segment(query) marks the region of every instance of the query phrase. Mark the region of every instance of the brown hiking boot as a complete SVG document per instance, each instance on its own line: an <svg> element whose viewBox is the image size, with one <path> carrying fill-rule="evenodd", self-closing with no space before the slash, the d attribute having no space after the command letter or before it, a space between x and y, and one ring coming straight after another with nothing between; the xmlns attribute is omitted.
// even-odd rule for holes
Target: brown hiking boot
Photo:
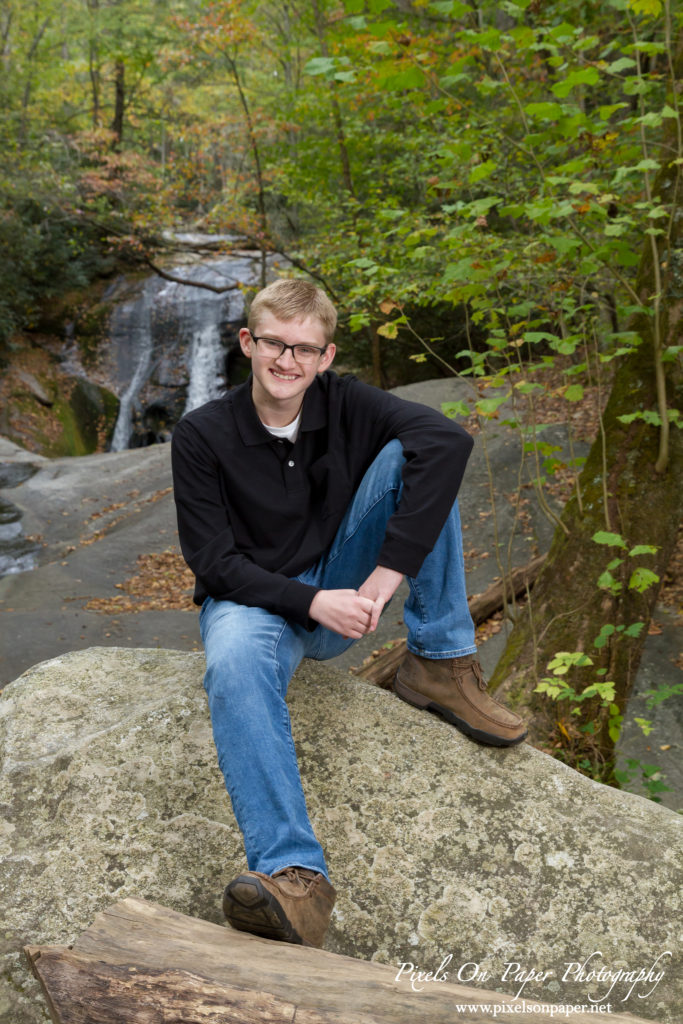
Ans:
<svg viewBox="0 0 683 1024"><path fill-rule="evenodd" d="M299 867L288 867L271 876L256 872L248 871L233 880L225 889L223 900L223 911L230 924L235 928L268 938L307 946L322 947L336 896L336 891L322 874Z"/></svg>
<svg viewBox="0 0 683 1024"><path fill-rule="evenodd" d="M476 655L440 660L425 659L407 651L405 658L395 676L393 689L398 696L412 705L435 712L472 738L482 743L499 746L507 746L519 743L527 736L527 727L519 715L510 711L487 693L485 680Z"/></svg>

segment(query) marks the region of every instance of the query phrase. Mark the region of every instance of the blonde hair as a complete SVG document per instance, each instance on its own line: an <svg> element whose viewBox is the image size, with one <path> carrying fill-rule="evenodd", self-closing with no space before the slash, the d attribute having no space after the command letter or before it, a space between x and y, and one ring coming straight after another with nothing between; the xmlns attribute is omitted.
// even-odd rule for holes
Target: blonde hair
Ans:
<svg viewBox="0 0 683 1024"><path fill-rule="evenodd" d="M251 304L248 317L248 326L252 333L256 331L260 320L265 311L283 321L311 316L316 318L322 326L326 344L330 344L333 339L337 321L337 312L331 301L323 290L309 281L301 279L278 279L256 294Z"/></svg>

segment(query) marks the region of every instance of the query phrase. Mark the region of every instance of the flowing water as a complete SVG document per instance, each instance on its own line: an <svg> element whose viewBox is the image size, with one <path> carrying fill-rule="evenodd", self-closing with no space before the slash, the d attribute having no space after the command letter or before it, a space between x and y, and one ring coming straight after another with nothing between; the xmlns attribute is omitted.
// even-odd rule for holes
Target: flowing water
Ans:
<svg viewBox="0 0 683 1024"><path fill-rule="evenodd" d="M116 355L117 370L121 387L120 408L111 446L112 451L121 451L131 444L134 417L142 413L141 392L153 376L163 385L178 388L178 370L186 388L186 399L182 412L186 412L218 396L222 382L221 377L225 356L224 339L228 328L239 324L244 319L244 300L238 284L255 285L259 280L260 256L256 254L235 256L177 268L171 273L184 279L232 289L218 293L205 288L168 281L155 276L146 280L136 296L117 305L110 324L110 340Z"/></svg>

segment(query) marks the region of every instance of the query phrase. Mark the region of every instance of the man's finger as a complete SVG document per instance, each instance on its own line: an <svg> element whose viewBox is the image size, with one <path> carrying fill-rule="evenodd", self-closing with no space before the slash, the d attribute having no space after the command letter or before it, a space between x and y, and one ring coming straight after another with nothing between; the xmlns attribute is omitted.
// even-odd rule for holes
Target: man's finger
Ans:
<svg viewBox="0 0 683 1024"><path fill-rule="evenodd" d="M370 626L369 629L371 632L375 630L385 603L383 598L379 597L373 604Z"/></svg>

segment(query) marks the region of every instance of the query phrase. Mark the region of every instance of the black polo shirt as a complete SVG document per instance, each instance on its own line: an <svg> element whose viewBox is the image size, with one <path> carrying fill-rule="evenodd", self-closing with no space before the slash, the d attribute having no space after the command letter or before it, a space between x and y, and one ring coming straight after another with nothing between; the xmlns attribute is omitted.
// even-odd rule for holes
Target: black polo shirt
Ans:
<svg viewBox="0 0 683 1024"><path fill-rule="evenodd" d="M173 478L181 550L196 579L194 602L200 605L207 595L269 610L313 629L307 612L318 589L291 579L314 564L329 547L362 477L380 450L392 439L399 439L404 450L403 489L399 507L389 521L377 564L416 577L425 557L432 550L459 489L473 441L464 429L435 410L397 397L355 379L328 371L317 376L304 396L301 425L295 444L274 438L260 422L251 398L251 380L183 417L174 430L172 445Z"/></svg>

